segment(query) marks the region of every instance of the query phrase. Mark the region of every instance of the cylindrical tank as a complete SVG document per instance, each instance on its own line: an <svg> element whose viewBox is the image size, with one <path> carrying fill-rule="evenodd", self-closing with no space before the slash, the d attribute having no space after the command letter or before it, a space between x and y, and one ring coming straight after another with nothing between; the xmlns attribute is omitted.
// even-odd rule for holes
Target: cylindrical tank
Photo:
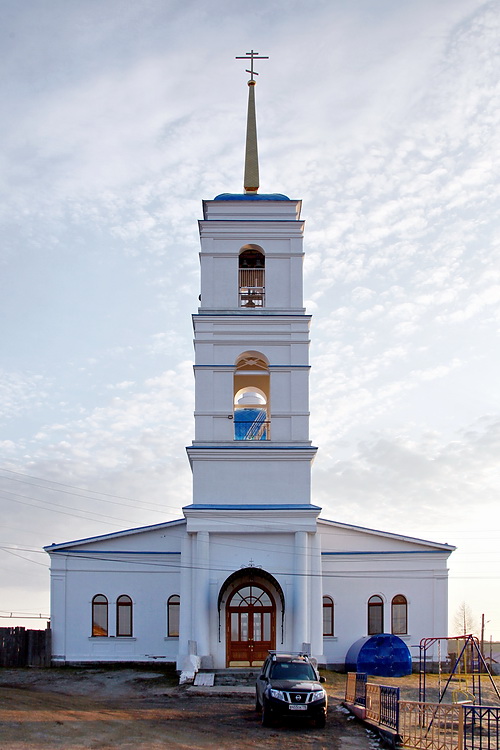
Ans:
<svg viewBox="0 0 500 750"><path fill-rule="evenodd" d="M359 639L348 650L345 661L346 672L364 672L370 675L388 677L399 677L411 674L412 670L412 661L410 652L405 642L396 635L388 634L377 634Z"/></svg>

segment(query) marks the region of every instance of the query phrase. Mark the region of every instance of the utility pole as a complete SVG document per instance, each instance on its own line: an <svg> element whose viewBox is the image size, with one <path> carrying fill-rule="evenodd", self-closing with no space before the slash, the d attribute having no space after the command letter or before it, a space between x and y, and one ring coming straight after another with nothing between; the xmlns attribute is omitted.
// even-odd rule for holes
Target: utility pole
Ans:
<svg viewBox="0 0 500 750"><path fill-rule="evenodd" d="M484 635L485 621L485 617L484 612L481 616L481 653L483 660L484 658Z"/></svg>

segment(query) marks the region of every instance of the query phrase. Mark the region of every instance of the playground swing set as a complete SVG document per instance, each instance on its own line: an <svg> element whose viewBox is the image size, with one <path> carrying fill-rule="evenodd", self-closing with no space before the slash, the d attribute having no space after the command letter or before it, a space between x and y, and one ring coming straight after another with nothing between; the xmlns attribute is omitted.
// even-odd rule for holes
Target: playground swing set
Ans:
<svg viewBox="0 0 500 750"><path fill-rule="evenodd" d="M500 694L495 683L492 678L489 668L482 654L477 637L470 634L451 637L431 637L422 639L420 643L419 686L419 701L426 702L426 677L429 660L428 653L434 654L434 647L437 643L438 671L438 686L439 698L438 703L442 703L451 684L452 686L451 696L453 704L473 704L482 705L481 684L481 676L487 677L500 703ZM462 647L445 681L442 668L443 662L441 651L441 645L443 641L456 641L458 647Z"/></svg>

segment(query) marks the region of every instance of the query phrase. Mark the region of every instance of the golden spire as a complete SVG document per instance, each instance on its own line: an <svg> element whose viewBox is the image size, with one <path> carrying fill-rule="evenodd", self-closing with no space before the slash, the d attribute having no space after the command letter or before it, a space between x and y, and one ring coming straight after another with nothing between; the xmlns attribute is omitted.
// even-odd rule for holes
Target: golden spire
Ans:
<svg viewBox="0 0 500 750"><path fill-rule="evenodd" d="M257 134L255 99L255 88L256 82L253 77L258 74L253 67L254 59L270 59L267 57L260 56L252 50L243 57L236 57L236 59L251 59L250 69L245 71L251 74L251 78L248 82L249 90L247 121L245 158L244 183L244 190L246 194L257 194L259 186L259 170L258 157Z"/></svg>

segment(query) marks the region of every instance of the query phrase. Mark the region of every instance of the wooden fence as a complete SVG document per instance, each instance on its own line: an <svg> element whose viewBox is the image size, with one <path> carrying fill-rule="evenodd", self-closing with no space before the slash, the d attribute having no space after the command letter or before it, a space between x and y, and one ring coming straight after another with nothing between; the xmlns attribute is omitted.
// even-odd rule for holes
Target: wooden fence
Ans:
<svg viewBox="0 0 500 750"><path fill-rule="evenodd" d="M23 627L0 628L0 667L49 667L51 663L51 629L41 630L27 630Z"/></svg>

